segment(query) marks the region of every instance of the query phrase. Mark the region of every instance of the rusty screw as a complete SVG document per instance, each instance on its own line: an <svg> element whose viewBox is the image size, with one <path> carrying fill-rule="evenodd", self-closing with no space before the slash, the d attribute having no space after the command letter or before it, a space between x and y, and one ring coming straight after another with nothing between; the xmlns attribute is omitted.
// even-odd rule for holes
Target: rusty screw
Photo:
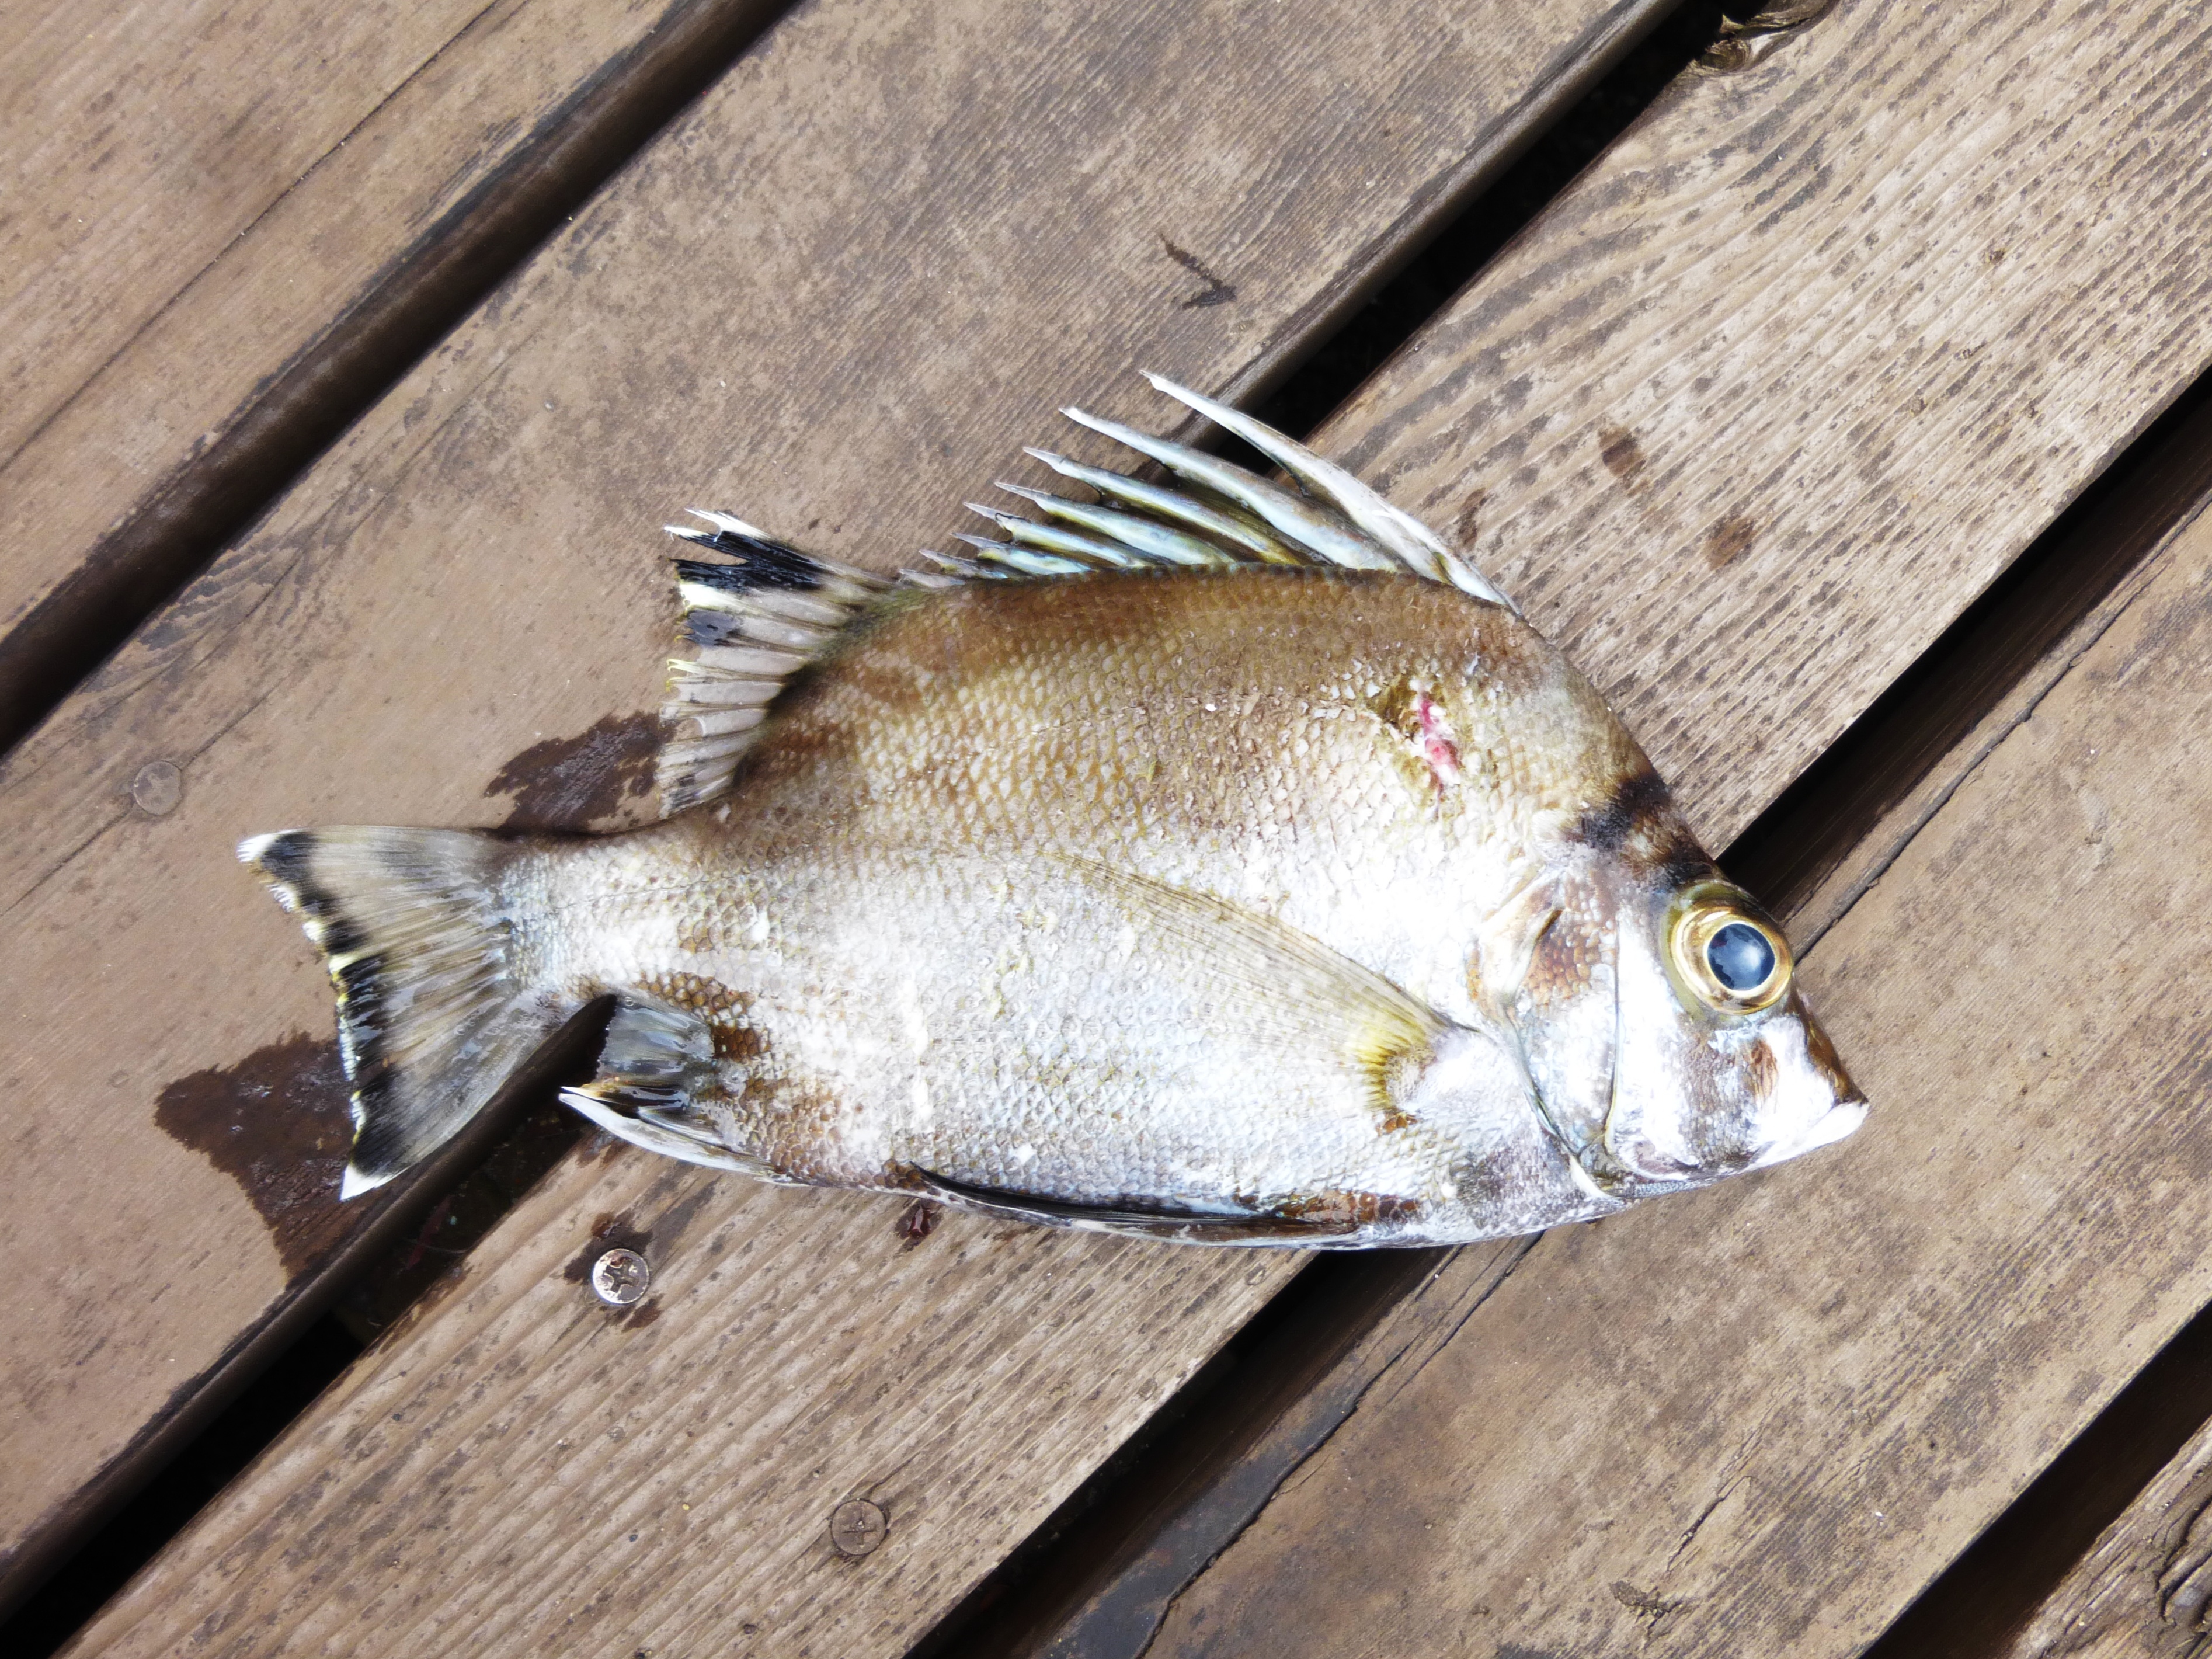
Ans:
<svg viewBox="0 0 2212 1659"><path fill-rule="evenodd" d="M163 817L174 811L182 799L182 771L173 762L158 759L142 767L131 782L130 793L137 807L150 817Z"/></svg>
<svg viewBox="0 0 2212 1659"><path fill-rule="evenodd" d="M888 1522L884 1510L867 1499L853 1498L838 1504L832 1513L830 1531L831 1541L839 1553L852 1559L866 1555L880 1546L887 1534Z"/></svg>
<svg viewBox="0 0 2212 1659"><path fill-rule="evenodd" d="M640 1301L647 1293L651 1276L649 1264L639 1253L625 1248L609 1249L594 1261L591 1273L592 1288L603 1302L613 1306L627 1306Z"/></svg>

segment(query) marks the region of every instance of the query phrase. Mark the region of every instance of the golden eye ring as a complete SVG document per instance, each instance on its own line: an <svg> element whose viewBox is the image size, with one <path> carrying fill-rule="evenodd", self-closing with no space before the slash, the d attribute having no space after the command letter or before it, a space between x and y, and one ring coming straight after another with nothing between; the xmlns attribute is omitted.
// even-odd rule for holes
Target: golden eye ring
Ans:
<svg viewBox="0 0 2212 1659"><path fill-rule="evenodd" d="M1787 994L1795 969L1787 943L1778 928L1722 894L1694 895L1679 911L1669 933L1673 965L1679 977L1700 1002L1718 1012L1738 1014L1753 1013L1771 1006Z"/></svg>

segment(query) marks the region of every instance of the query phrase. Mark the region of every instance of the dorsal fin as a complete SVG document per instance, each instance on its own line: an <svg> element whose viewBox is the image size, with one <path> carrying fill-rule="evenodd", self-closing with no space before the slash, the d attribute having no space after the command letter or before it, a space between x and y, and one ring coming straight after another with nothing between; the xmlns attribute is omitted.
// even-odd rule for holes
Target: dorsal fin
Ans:
<svg viewBox="0 0 2212 1659"><path fill-rule="evenodd" d="M1000 484L1027 512L969 502L1006 539L961 535L973 557L924 552L935 569L904 571L899 583L940 588L975 580L1070 579L1103 571L1220 569L1285 565L1388 571L1449 584L1480 600L1513 608L1499 590L1422 525L1339 466L1248 416L1158 376L1146 376L1156 388L1238 435L1285 470L1295 489L1203 452L1070 407L1065 415L1163 466L1182 487L1133 478L1033 448L1027 453L1099 497L1083 502L1022 485ZM707 527L670 526L670 532L729 561L678 560L684 616L663 714L668 731L657 775L664 817L713 799L726 788L785 683L895 582L805 553L725 513L695 512Z"/></svg>
<svg viewBox="0 0 2212 1659"><path fill-rule="evenodd" d="M1187 486L1179 489L1080 465L1046 450L1027 451L1053 470L1098 492L1097 503L1078 502L1018 485L999 486L1033 505L1035 517L975 502L969 505L1006 533L1005 542L963 535L986 563L960 574L1060 576L1110 568L1289 564L1389 571L1449 584L1482 601L1513 608L1500 590L1428 529L1340 467L1249 416L1155 374L1146 375L1152 386L1244 440L1280 466L1298 487L1291 488L1202 451L1070 407L1065 416L1152 460Z"/></svg>
<svg viewBox="0 0 2212 1659"><path fill-rule="evenodd" d="M670 526L669 532L726 557L727 563L682 558L675 562L684 613L662 714L665 735L656 777L663 817L710 799L727 787L741 756L755 739L770 703L791 677L821 652L852 617L893 585L881 576L804 554L727 514L693 510L710 528Z"/></svg>

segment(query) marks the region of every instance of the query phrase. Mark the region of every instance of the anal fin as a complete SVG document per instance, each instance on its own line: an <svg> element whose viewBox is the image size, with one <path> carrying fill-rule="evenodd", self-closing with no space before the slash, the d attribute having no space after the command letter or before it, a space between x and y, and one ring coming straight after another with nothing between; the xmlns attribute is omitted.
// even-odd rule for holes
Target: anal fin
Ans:
<svg viewBox="0 0 2212 1659"><path fill-rule="evenodd" d="M562 1102L607 1133L649 1152L690 1163L773 1182L787 1182L770 1165L733 1147L735 1115L729 1103L728 1085L714 1054L712 1030L698 1015L660 1003L624 997L608 1026L598 1072L589 1085L562 1091Z"/></svg>
<svg viewBox="0 0 2212 1659"><path fill-rule="evenodd" d="M1341 1216L1310 1219L1264 1212L1239 1216L1198 1210L1141 1210L1110 1205L1095 1205L969 1184L917 1169L925 1194L950 1206L1031 1224L1182 1243L1233 1246L1316 1247L1332 1237L1347 1237L1359 1230L1359 1221Z"/></svg>

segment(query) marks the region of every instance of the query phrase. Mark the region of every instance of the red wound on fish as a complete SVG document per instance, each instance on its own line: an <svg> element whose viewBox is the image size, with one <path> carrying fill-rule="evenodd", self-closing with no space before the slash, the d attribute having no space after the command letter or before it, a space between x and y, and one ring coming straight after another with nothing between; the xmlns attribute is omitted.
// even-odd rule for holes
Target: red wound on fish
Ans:
<svg viewBox="0 0 2212 1659"><path fill-rule="evenodd" d="M1454 734L1442 710L1426 693L1418 693L1414 703L1416 750L1429 769L1440 794L1461 779L1462 769Z"/></svg>

